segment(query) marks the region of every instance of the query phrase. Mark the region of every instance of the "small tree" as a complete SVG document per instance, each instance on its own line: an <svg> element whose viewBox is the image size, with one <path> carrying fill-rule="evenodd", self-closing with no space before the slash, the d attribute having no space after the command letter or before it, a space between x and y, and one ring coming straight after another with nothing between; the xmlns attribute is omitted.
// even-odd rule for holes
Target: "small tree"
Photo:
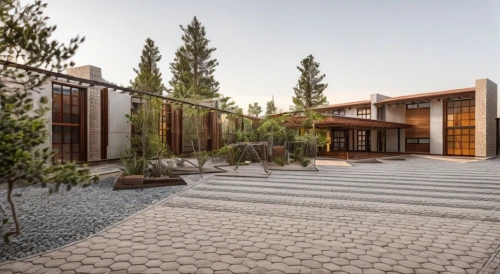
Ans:
<svg viewBox="0 0 500 274"><path fill-rule="evenodd" d="M265 113L266 115L275 114L277 111L277 107L275 106L274 97L275 96L273 96L271 101L269 101L265 104L267 105L266 108L266 113Z"/></svg>
<svg viewBox="0 0 500 274"><path fill-rule="evenodd" d="M153 40L147 37L146 43L143 49L140 63L138 64L139 68L133 70L137 75L133 81L130 81L132 88L142 91L153 93L157 93L161 94L165 89L162 80L162 75L159 69L157 63L161 60L161 56L158 48Z"/></svg>
<svg viewBox="0 0 500 274"><path fill-rule="evenodd" d="M14 185L40 183L44 186L51 182L54 186L49 192L58 191L63 183L68 190L77 185L87 186L93 181L97 182L97 177L90 177L88 170L79 169L73 164L49 164L55 154L49 147L42 148L49 136L46 127L46 113L50 110L47 106L49 98L43 97L36 104L32 98L32 94L49 76L11 67L3 64L0 68L0 184L8 184L7 197L15 227L14 231L7 232L4 236L4 241L8 243L11 236L20 234L20 228L12 196ZM68 46L49 39L56 27L47 25L47 17L43 17L43 10L47 5L38 0L33 4L23 6L17 1L10 1L9 5L0 4L0 59L23 63L31 67L47 69L60 72L67 67L66 61L72 57L79 45L85 39L76 37L71 40Z"/></svg>
<svg viewBox="0 0 500 274"><path fill-rule="evenodd" d="M248 109L248 114L251 115L255 115L257 118L262 111L262 109L257 102L254 102L254 104L249 104Z"/></svg>
<svg viewBox="0 0 500 274"><path fill-rule="evenodd" d="M292 99L294 104L294 109L299 111L307 109L311 109L318 106L328 103L325 95L323 95L323 91L328 87L328 84L320 83L325 78L325 74L321 75L320 76L319 63L315 62L313 57L314 56L310 55L301 61L301 67L296 67L301 73L297 86L294 89L295 95Z"/></svg>

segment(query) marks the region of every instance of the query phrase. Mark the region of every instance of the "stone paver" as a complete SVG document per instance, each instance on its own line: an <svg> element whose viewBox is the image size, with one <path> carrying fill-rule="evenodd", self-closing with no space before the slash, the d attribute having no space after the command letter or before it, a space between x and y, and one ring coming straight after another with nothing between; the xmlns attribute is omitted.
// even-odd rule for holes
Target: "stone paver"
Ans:
<svg viewBox="0 0 500 274"><path fill-rule="evenodd" d="M0 265L0 273L110 273L357 273L362 274L375 273L494 273L500 263L499 251L500 239L500 159L474 162L465 164L410 157L405 161L385 161L381 164L355 164L351 166L321 166L319 172L294 172L274 171L269 178L227 177L212 177L188 191L162 203L102 233L76 244L30 258ZM257 170L252 166L243 166L242 169Z"/></svg>

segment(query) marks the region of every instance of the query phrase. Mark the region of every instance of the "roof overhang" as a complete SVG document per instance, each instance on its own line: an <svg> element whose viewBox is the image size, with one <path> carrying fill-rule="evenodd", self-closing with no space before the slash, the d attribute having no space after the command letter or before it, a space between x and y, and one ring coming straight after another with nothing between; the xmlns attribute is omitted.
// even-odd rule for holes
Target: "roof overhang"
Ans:
<svg viewBox="0 0 500 274"><path fill-rule="evenodd" d="M314 123L316 128L331 128L354 129L399 129L412 127L412 125L408 124L391 122L375 120L366 119L350 117L334 116L327 116L323 121L318 121Z"/></svg>
<svg viewBox="0 0 500 274"><path fill-rule="evenodd" d="M375 105L387 105L410 104L415 103L430 102L431 99L444 99L442 100L451 99L458 99L471 98L475 96L475 88L473 87L471 88L467 88L451 90L437 92L425 93L403 96L388 98L375 103Z"/></svg>

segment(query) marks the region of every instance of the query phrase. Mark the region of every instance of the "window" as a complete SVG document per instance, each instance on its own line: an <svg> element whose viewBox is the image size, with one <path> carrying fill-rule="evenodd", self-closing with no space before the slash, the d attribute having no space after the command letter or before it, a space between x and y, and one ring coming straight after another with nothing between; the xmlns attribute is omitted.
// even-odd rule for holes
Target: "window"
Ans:
<svg viewBox="0 0 500 274"><path fill-rule="evenodd" d="M357 133L357 150L364 151L366 151L366 135L367 131L362 130L358 130Z"/></svg>
<svg viewBox="0 0 500 274"><path fill-rule="evenodd" d="M54 161L73 162L79 161L84 159L83 155L84 151L81 151L81 142L83 119L81 111L85 105L85 100L82 90L79 88L57 84L53 84L52 101L52 140L53 148L56 153L54 157Z"/></svg>
<svg viewBox="0 0 500 274"><path fill-rule="evenodd" d="M334 115L345 116L345 109L336 109L338 110L333 110L332 113Z"/></svg>
<svg viewBox="0 0 500 274"><path fill-rule="evenodd" d="M369 108L358 108L357 111L357 116L358 118L371 119L371 109Z"/></svg>
<svg viewBox="0 0 500 274"><path fill-rule="evenodd" d="M420 103L408 104L406 105L406 109L413 109L426 108L430 108L430 103L426 102L427 103Z"/></svg>
<svg viewBox="0 0 500 274"><path fill-rule="evenodd" d="M383 106L379 107L377 107L377 120L384 121L385 121L385 107Z"/></svg>
<svg viewBox="0 0 500 274"><path fill-rule="evenodd" d="M346 150L346 148L345 143L346 145L345 131L333 131L333 150L335 151L342 150Z"/></svg>
<svg viewBox="0 0 500 274"><path fill-rule="evenodd" d="M162 110L160 114L160 115L159 136L163 144L170 145L170 137L169 135L171 127L171 119L170 121L171 113L171 105L169 104L163 104L162 106Z"/></svg>
<svg viewBox="0 0 500 274"><path fill-rule="evenodd" d="M406 141L407 144L428 144L430 143L430 139L428 138L407 138Z"/></svg>
<svg viewBox="0 0 500 274"><path fill-rule="evenodd" d="M452 155L475 156L475 99L467 99L465 100L446 101L446 151L448 155Z"/></svg>

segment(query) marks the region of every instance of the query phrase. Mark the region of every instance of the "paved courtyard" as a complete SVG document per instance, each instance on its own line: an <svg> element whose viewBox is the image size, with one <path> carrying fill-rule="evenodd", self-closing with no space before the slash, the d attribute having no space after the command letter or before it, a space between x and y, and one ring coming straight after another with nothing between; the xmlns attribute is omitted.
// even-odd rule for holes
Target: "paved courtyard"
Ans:
<svg viewBox="0 0 500 274"><path fill-rule="evenodd" d="M415 273L419 274L446 273L494 273L500 261L496 256L500 243L500 159L466 163L457 163L421 158L409 158L405 161L392 160L381 163L361 163L354 166L319 166L320 172L273 172L269 178L220 177L216 176L99 234L77 243L46 253L19 261L0 265L0 273L233 273Z"/></svg>

